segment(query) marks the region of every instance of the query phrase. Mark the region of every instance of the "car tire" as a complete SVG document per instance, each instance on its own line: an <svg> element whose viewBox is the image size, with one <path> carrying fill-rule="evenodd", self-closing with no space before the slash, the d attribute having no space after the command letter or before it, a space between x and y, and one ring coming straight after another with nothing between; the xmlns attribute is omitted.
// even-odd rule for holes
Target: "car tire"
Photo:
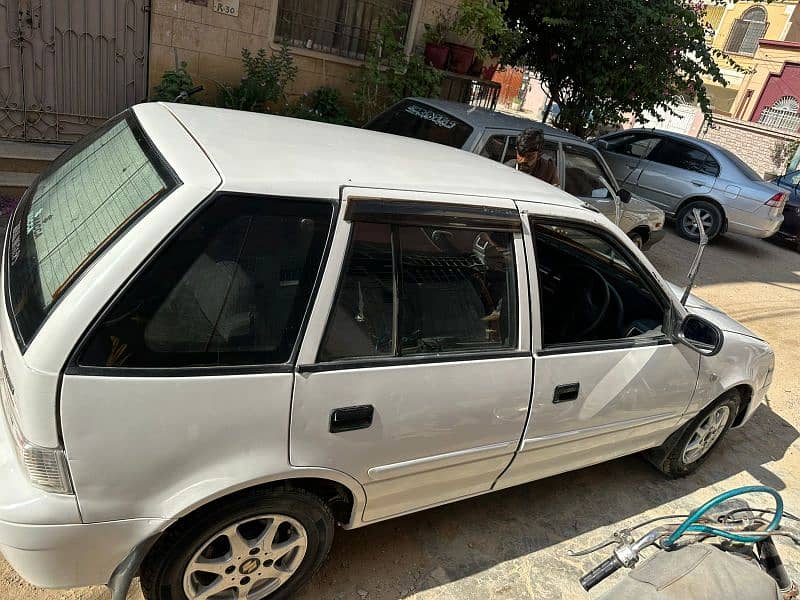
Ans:
<svg viewBox="0 0 800 600"><path fill-rule="evenodd" d="M239 495L227 501L215 502L176 524L160 538L143 563L140 575L142 589L146 600L193 600L216 585L220 593L226 590L236 590L236 597L247 597L247 593L269 592L262 598L272 600L288 599L310 579L323 563L329 552L333 537L335 522L329 507L318 497L302 489L284 487L258 489Z"/></svg>
<svg viewBox="0 0 800 600"><path fill-rule="evenodd" d="M741 404L741 394L736 390L731 390L703 410L691 421L668 438L663 445L645 453L645 457L658 469L668 477L672 479L685 477L693 473L702 465L730 428L739 412Z"/></svg>
<svg viewBox="0 0 800 600"><path fill-rule="evenodd" d="M634 244L639 250L643 250L644 242L643 238L641 234L636 232L629 233L629 237Z"/></svg>
<svg viewBox="0 0 800 600"><path fill-rule="evenodd" d="M699 241L699 233L693 222L692 212L694 208L699 208L709 242L714 239L721 233L724 222L724 216L720 208L716 205L710 202L702 200L697 200L685 204L678 212L676 216L676 228L677 232L681 237L694 241Z"/></svg>

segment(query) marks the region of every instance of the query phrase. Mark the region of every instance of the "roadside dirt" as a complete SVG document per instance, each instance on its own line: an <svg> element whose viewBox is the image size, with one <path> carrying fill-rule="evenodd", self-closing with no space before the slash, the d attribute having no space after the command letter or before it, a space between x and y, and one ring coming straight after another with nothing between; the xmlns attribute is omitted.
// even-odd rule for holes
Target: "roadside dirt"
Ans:
<svg viewBox="0 0 800 600"><path fill-rule="evenodd" d="M566 555L567 549L595 544L614 530L643 517L687 511L720 492L739 485L766 484L782 492L788 508L800 513L800 454L797 449L800 425L800 253L768 242L731 235L708 247L695 293L721 308L770 341L777 354L776 371L767 406L762 407L744 429L731 432L699 473L680 481L667 481L638 457L630 457L357 530L338 532L330 559L298 598L413 600L520 599L582 600L588 598L577 582L580 575L606 555L573 560ZM103 587L64 591L44 591L25 584L0 557L0 598L4 600L106 600L111 596ZM671 233L647 254L666 278L682 285L696 247ZM800 552L781 541L780 548L796 579L800 574ZM606 581L591 597L596 597L612 583ZM129 598L142 600L138 586Z"/></svg>

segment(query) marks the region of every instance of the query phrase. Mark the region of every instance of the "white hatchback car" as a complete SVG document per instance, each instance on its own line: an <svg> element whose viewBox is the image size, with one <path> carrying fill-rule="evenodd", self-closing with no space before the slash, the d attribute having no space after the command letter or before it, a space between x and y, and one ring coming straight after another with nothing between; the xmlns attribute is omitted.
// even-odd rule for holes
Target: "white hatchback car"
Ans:
<svg viewBox="0 0 800 600"><path fill-rule="evenodd" d="M148 600L288 598L319 567L330 548L335 523L351 528L641 451L670 477L695 470L729 427L743 425L765 397L775 360L767 343L713 307L691 297L688 309L629 239L597 211L551 186L482 158L432 144L361 130L268 116L178 105L148 104L129 110L68 152L29 190L13 217L4 248L0 326L3 422L0 432L0 551L21 575L38 586L59 587L108 584L121 599L137 574Z"/></svg>

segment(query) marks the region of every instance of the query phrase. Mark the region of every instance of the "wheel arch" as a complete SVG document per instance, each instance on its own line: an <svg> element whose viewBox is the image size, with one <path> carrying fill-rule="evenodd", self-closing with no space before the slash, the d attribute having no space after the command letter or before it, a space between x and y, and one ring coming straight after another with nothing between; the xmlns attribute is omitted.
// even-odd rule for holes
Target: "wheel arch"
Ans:
<svg viewBox="0 0 800 600"><path fill-rule="evenodd" d="M717 200L709 196L701 195L697 195L693 196L690 196L681 201L673 214L675 218L686 205L695 201L701 201L709 203L713 205L719 209L721 213L723 221L720 233L726 232L728 228L728 221L727 214L723 205Z"/></svg>
<svg viewBox="0 0 800 600"><path fill-rule="evenodd" d="M650 228L645 224L641 224L643 225L638 225L628 232L628 235L634 234L639 234L642 238L644 244L647 244L650 238L651 232Z"/></svg>

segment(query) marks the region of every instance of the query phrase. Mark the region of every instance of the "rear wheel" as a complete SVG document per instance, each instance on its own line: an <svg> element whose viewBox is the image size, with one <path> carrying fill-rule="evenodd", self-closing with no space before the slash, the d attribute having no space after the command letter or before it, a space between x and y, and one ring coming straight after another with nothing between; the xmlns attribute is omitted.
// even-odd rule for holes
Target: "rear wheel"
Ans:
<svg viewBox="0 0 800 600"><path fill-rule="evenodd" d="M730 428L739 411L741 400L738 390L731 390L705 409L686 426L671 436L661 447L648 452L645 456L661 471L670 478L685 477L698 469Z"/></svg>
<svg viewBox="0 0 800 600"><path fill-rule="evenodd" d="M328 507L317 497L303 490L290 488L277 490L258 490L200 510L168 531L149 554L142 568L141 581L146 600L275 600L291 597L318 569L329 552L333 536L334 520Z"/></svg>
<svg viewBox="0 0 800 600"><path fill-rule="evenodd" d="M680 236L693 241L698 241L700 237L699 229L694 219L693 213L693 209L697 208L700 213L700 218L707 236L710 241L719 235L722 229L724 218L722 212L719 207L710 202L702 200L696 200L688 203L682 207L676 216L676 227L677 231Z"/></svg>

